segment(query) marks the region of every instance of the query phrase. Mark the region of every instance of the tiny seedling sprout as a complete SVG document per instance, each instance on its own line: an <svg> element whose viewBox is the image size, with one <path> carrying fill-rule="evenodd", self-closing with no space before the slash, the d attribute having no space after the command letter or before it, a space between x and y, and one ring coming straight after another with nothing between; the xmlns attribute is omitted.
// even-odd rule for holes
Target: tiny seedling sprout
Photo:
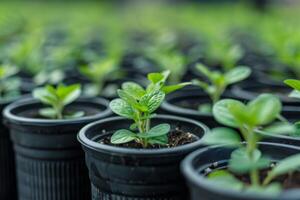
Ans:
<svg viewBox="0 0 300 200"><path fill-rule="evenodd" d="M46 118L55 119L63 119L78 118L84 116L84 112L80 111L68 113L65 112L65 107L73 102L80 96L81 92L81 85L79 84L75 84L68 86L66 86L61 84L56 87L49 85L48 85L44 87L35 89L33 92L33 97L37 99L46 105L47 105L51 106L47 108L43 108L39 110L39 115Z"/></svg>

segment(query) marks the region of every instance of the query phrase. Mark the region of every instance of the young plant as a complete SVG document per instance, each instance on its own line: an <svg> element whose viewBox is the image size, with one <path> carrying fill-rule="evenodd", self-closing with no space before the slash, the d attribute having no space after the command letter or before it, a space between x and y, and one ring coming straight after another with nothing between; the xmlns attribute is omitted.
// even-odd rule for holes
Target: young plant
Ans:
<svg viewBox="0 0 300 200"><path fill-rule="evenodd" d="M56 119L63 119L78 118L84 116L84 112L83 111L71 112L66 113L65 111L65 107L73 102L80 96L81 92L81 87L79 84L75 84L68 86L66 86L61 84L56 87L56 88L50 85L48 85L42 88L38 88L33 91L33 97L41 101L43 104L51 106L47 108L43 108L39 110L39 115L45 117L45 118Z"/></svg>
<svg viewBox="0 0 300 200"><path fill-rule="evenodd" d="M20 89L19 89L21 85L20 79L16 77L12 77L18 73L18 69L15 67L11 65L8 65L4 64L0 66L0 98L1 100L10 99L16 97L20 95Z"/></svg>
<svg viewBox="0 0 300 200"><path fill-rule="evenodd" d="M155 115L155 111L159 108L165 97L165 95L184 87L190 83L182 83L175 85L165 85L171 71L165 71L161 73L152 73L148 74L148 79L151 83L145 89L141 86L133 82L126 82L122 85L122 89L117 90L120 98L115 99L110 103L110 107L114 113L121 116L130 119L134 123L130 126L130 130L122 129L115 132L111 138L111 144L122 144L134 141L142 145L143 149L153 145L168 145L168 134L170 130L170 124L160 124L151 128L151 120Z"/></svg>
<svg viewBox="0 0 300 200"><path fill-rule="evenodd" d="M107 58L108 59L103 59L99 61L95 62L92 63L87 66L84 66L80 67L80 72L92 82L90 84L86 84L85 88L84 93L87 96L99 96L103 91L104 87L104 83L108 80L114 79L113 78L117 72L117 62L115 59Z"/></svg>
<svg viewBox="0 0 300 200"><path fill-rule="evenodd" d="M239 82L247 78L251 73L251 69L247 67L243 66L240 66L230 70L228 72L222 73L218 71L210 71L207 67L202 64L198 64L197 63L196 68L201 74L205 76L209 83L199 80L193 80L193 83L198 86L202 88L209 96L212 102L212 104L208 104L202 105L198 108L202 112L206 112L211 113L212 107L216 102L220 100L221 96L229 85Z"/></svg>
<svg viewBox="0 0 300 200"><path fill-rule="evenodd" d="M257 130L273 122L280 114L282 105L280 101L276 96L269 94L263 94L246 104L236 100L230 99L225 99L218 102L214 105L213 112L214 116L219 123L239 130L245 142L243 145L240 135L235 131L229 128L216 128L204 138L205 143L212 145L219 144L234 145L238 148L232 152L228 165L228 169L216 170L208 175L208 179L214 182L240 191L251 192L258 192L266 194L275 195L280 193L282 189L281 184L276 182L277 177L285 174L292 173L300 167L300 155L296 155L277 162L275 167L271 168L272 161L258 149L258 142L263 138L262 135L257 132ZM247 184L238 179L235 175L245 175L250 177L250 185ZM267 176L262 178L260 175L260 170L268 170ZM270 134L279 134L276 132L270 132Z"/></svg>

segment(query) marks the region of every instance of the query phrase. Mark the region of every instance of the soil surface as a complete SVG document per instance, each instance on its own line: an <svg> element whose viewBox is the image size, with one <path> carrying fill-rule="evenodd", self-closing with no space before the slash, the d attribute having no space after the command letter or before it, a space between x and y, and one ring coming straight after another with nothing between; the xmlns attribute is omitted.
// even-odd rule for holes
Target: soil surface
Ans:
<svg viewBox="0 0 300 200"><path fill-rule="evenodd" d="M182 131L179 127L174 130L173 130L168 134L169 144L167 145L149 145L148 149L153 149L170 148L180 146L187 144L192 143L198 140L199 138L195 135L189 132L186 132ZM122 147L139 149L143 148L142 145L134 141L128 143L122 144L113 144L110 142L111 136L108 136L103 139L100 140L99 143L113 146Z"/></svg>

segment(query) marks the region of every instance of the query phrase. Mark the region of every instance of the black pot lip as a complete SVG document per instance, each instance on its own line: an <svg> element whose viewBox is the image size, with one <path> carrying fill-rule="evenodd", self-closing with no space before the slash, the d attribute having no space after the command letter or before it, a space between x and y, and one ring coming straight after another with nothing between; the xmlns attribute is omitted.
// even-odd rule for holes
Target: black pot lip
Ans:
<svg viewBox="0 0 300 200"><path fill-rule="evenodd" d="M213 118L213 116L212 114L202 113L196 110L195 110L188 108L183 108L175 105L169 102L170 99L172 99L172 96L169 96L169 99L167 96L167 99L162 103L161 108L167 111L169 111L173 110L174 113L178 113L184 115L188 114L190 115L202 117ZM201 97L202 99L205 98L210 100L209 96L202 90L197 88L192 88L189 90L184 90L184 89L180 91L182 95L181 96L186 98L187 99L190 97ZM229 93L225 93L223 98L221 99L232 98ZM194 93L190 93L194 91L196 92ZM199 93L196 93L197 92Z"/></svg>
<svg viewBox="0 0 300 200"><path fill-rule="evenodd" d="M220 194L220 195L225 194L225 195L230 197L231 196L235 198L248 200L254 199L258 199L256 198L267 200L274 200L274 197L270 197L256 194L249 193L245 194L231 190L229 190L217 187L214 185L210 183L203 177L198 174L196 170L193 169L192 164L192 163L197 156L202 153L210 149L224 147L226 147L226 145L215 145L217 146L212 146L208 147L195 151L189 155L181 162L181 166L180 167L182 172L187 180L193 184L201 187L208 191L209 191ZM294 149L299 151L300 149L294 146L276 143L266 142L261 142L258 144L263 145L282 147ZM283 198L287 200L294 200L294 198L290 198L285 194L289 191L296 191L296 195L297 193L300 197L300 189L295 189L297 190L284 190L278 198ZM286 198L284 197L287 196Z"/></svg>
<svg viewBox="0 0 300 200"><path fill-rule="evenodd" d="M109 103L106 99L99 97L90 98L86 97L81 97L73 103L87 103L89 102L101 105L105 105L106 109L95 115L94 115L83 117L76 119L54 119L56 120L48 119L40 119L30 118L19 116L13 113L13 111L21 106L30 106L36 104L41 104L40 102L32 97L27 97L8 105L4 108L3 113L2 113L5 119L10 123L22 125L48 126L58 126L72 124L88 123L87 122L98 120L97 119L109 116L113 113L112 112L109 107Z"/></svg>
<svg viewBox="0 0 300 200"><path fill-rule="evenodd" d="M81 129L77 136L78 141L85 147L94 151L99 152L104 152L112 154L125 155L136 155L151 156L177 154L181 154L183 153L199 147L202 143L202 138L195 142L177 147L172 148L154 149L133 149L121 147L116 147L99 143L91 140L87 137L85 133L91 128L98 125L112 121L123 120L129 120L122 117L111 117L109 118L103 119L89 124ZM195 120L190 119L171 115L158 115L154 118L166 119L170 119L178 121L182 121L193 124L202 128L206 135L210 129L204 124Z"/></svg>

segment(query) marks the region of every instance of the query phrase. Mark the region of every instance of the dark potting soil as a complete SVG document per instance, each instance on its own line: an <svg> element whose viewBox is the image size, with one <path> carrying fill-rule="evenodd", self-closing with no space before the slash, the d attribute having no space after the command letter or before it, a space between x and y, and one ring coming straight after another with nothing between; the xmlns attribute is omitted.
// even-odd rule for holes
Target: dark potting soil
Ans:
<svg viewBox="0 0 300 200"><path fill-rule="evenodd" d="M168 135L168 138L169 144L164 146L165 145L149 145L148 149L156 149L167 148L171 148L188 144L192 143L198 140L199 138L195 135L189 132L185 132L180 129L181 128L176 128L176 129L171 131ZM111 141L110 143L111 135L100 140L99 143L113 146L122 147L139 149L143 148L142 145L134 141L128 143L122 144L112 144Z"/></svg>
<svg viewBox="0 0 300 200"><path fill-rule="evenodd" d="M96 109L92 107L80 106L71 106L73 105L66 107L64 111L64 115L67 115L71 113L71 114L79 111L83 111L84 112L84 116L82 117L92 116L97 114L103 110L99 109ZM32 109L30 110L25 110L22 112L18 113L18 116L29 118L38 119L49 119L44 117L39 114L39 109Z"/></svg>

